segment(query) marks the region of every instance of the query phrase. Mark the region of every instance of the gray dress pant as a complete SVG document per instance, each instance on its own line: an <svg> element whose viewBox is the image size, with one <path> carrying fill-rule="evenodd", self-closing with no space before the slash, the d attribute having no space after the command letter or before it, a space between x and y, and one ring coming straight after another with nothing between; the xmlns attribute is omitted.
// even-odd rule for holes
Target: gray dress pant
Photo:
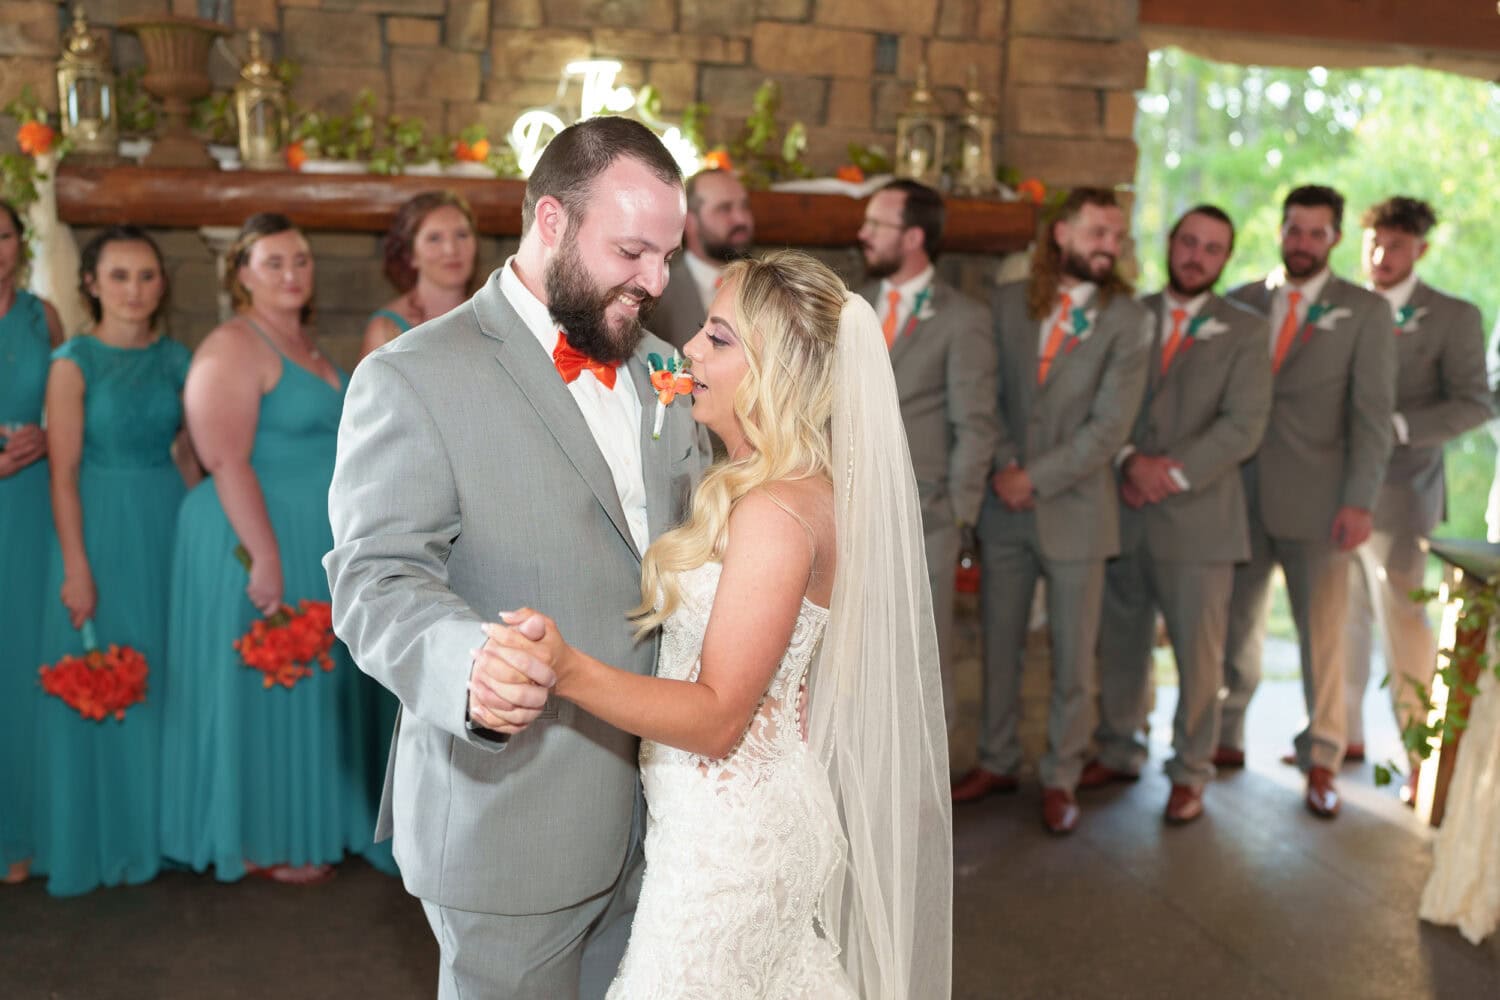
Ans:
<svg viewBox="0 0 1500 1000"><path fill-rule="evenodd" d="M1390 679L1387 688L1398 725L1402 726L1422 708L1416 685L1429 689L1436 664L1437 644L1424 604L1412 601L1409 594L1422 588L1427 557L1427 539L1415 534L1376 531L1357 551L1351 566L1350 596L1347 641L1348 656L1347 683L1348 742L1364 744L1362 704L1369 678L1372 653L1372 626L1378 627Z"/></svg>
<svg viewBox="0 0 1500 1000"><path fill-rule="evenodd" d="M952 638L954 626L955 582L960 542L958 527L949 519L947 523L927 526L923 534L938 644L942 689L947 727L951 733L955 722L957 709L955 688Z"/></svg>
<svg viewBox="0 0 1500 1000"><path fill-rule="evenodd" d="M1346 742L1347 711L1345 685L1346 662L1345 639L1351 553L1340 551L1331 540L1312 541L1272 538L1252 512L1250 520L1251 560L1235 567L1226 646L1220 744L1243 750L1245 713L1262 675L1263 648L1272 572L1277 564L1281 565L1298 634L1302 682L1309 720L1293 740L1298 764L1305 771L1315 765L1336 771L1342 763Z"/></svg>
<svg viewBox="0 0 1500 1000"><path fill-rule="evenodd" d="M636 835L621 878L606 892L575 905L546 914L504 915L457 910L422 900L423 909L440 949L437 998L446 1000L602 1000L619 967L627 945L645 866L640 834L640 800L638 796Z"/></svg>
<svg viewBox="0 0 1500 1000"><path fill-rule="evenodd" d="M1200 789L1215 776L1212 757L1219 738L1219 694L1233 572L1233 564L1158 561L1142 546L1107 563L1100 631L1100 721L1095 735L1101 764L1118 771L1139 774L1149 755L1142 735L1149 712L1156 613L1161 610L1178 668L1179 692L1173 723L1173 756L1164 766L1172 782Z"/></svg>
<svg viewBox="0 0 1500 1000"><path fill-rule="evenodd" d="M1047 749L1038 766L1042 787L1073 791L1088 753L1097 687L1096 647L1104 576L1104 560L1060 561L1043 558L1034 544L982 540L981 598L984 620L984 678L979 745L979 766L994 773L1013 775L1020 768L1022 755L1019 737L1023 662L1033 594L1038 578L1045 578L1052 667Z"/></svg>

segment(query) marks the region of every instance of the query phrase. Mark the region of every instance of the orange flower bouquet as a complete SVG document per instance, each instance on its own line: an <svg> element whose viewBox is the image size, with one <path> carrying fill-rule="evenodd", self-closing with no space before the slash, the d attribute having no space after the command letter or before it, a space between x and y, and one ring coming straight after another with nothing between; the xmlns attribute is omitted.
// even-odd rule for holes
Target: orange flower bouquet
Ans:
<svg viewBox="0 0 1500 1000"><path fill-rule="evenodd" d="M110 716L122 721L128 708L146 699L148 665L143 655L135 649L111 644L103 653L98 648L92 620L84 623L81 629L85 650L84 654L65 656L52 666L43 666L39 669L40 683L45 693L57 697L87 720L101 721Z"/></svg>
<svg viewBox="0 0 1500 1000"><path fill-rule="evenodd" d="M335 665L330 653L335 638L331 626L331 606L328 602L302 600L296 609L284 604L273 615L255 620L249 631L232 643L244 665L262 673L263 687L268 689L278 685L291 689L301 679L314 675L313 664L318 665L325 672L333 670ZM248 572L252 559L242 545L236 547L234 554Z"/></svg>

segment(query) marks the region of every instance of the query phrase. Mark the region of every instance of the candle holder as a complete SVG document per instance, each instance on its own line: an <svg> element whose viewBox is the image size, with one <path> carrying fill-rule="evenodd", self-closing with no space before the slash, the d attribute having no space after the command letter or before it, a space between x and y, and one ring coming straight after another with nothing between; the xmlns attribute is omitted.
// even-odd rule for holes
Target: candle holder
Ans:
<svg viewBox="0 0 1500 1000"><path fill-rule="evenodd" d="M82 6L74 7L72 26L64 41L63 52L56 69L61 129L72 146L71 156L96 163L110 162L117 158L118 134L115 103L115 78L109 66L109 54L105 42L91 30Z"/></svg>
<svg viewBox="0 0 1500 1000"><path fill-rule="evenodd" d="M287 129L287 95L271 64L263 57L261 48L262 38L259 29L251 29L249 36L249 54L235 88L235 107L238 126L238 146L243 167L254 170L285 170L283 158Z"/></svg>
<svg viewBox="0 0 1500 1000"><path fill-rule="evenodd" d="M971 64L968 71L968 88L966 92L964 110L958 120L959 169L954 193L969 197L989 196L998 193L999 187L993 163L993 143L995 120L992 102L978 90L977 68Z"/></svg>
<svg viewBox="0 0 1500 1000"><path fill-rule="evenodd" d="M946 126L944 120L928 85L928 70L925 62L919 65L915 88L906 107L897 117L897 137L894 170L897 176L915 180L936 188L941 177Z"/></svg>
<svg viewBox="0 0 1500 1000"><path fill-rule="evenodd" d="M153 167L216 167L216 162L209 154L204 143L192 134L189 124L192 101L209 93L212 85L206 68L210 46L216 37L229 34L231 30L217 22L181 16L154 15L123 19L118 26L139 36L146 56L147 70L142 81L145 88L163 101L164 124L143 164Z"/></svg>

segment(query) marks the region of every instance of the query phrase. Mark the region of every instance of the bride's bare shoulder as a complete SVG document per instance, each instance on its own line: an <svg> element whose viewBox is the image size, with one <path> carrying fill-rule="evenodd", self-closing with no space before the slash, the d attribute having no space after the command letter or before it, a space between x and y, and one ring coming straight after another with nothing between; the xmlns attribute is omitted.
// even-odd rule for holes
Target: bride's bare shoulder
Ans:
<svg viewBox="0 0 1500 1000"><path fill-rule="evenodd" d="M729 522L731 539L756 544L769 541L771 535L786 539L804 539L816 551L826 546L831 539L833 526L833 494L830 482L821 476L773 481L757 487L749 492L735 506Z"/></svg>

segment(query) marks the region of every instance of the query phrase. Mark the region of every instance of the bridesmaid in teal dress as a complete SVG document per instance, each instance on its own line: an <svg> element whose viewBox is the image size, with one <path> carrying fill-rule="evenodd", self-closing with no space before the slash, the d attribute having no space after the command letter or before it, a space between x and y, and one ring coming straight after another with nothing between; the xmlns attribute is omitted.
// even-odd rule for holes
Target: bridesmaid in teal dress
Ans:
<svg viewBox="0 0 1500 1000"><path fill-rule="evenodd" d="M361 358L401 334L464 303L475 290L477 239L472 213L465 199L451 191L429 191L417 194L400 208L383 242L384 273L400 295L372 315L365 330ZM367 676L373 708L373 758L383 764L387 759L400 702ZM390 874L398 874L389 839L373 845L365 855L372 865ZM371 770L371 799L377 804L384 785L384 766Z"/></svg>
<svg viewBox="0 0 1500 1000"><path fill-rule="evenodd" d="M160 733L169 577L176 509L198 472L183 430L181 395L191 355L185 346L157 333L167 286L159 250L145 233L134 227L116 227L99 234L80 253L81 290L96 323L92 333L75 336L56 349L48 379L46 409L56 539L48 565L41 652L48 663L86 651L80 629L92 630L101 649L115 643L142 652L149 668L146 700L127 709L123 719L87 720L57 697L43 697L37 724L38 784L38 863L47 873L49 894L72 896L103 886L143 883L156 875L161 861L157 834Z"/></svg>
<svg viewBox="0 0 1500 1000"><path fill-rule="evenodd" d="M20 287L25 261L24 230L13 207L0 201L0 595L0 705L0 882L17 883L27 879L34 851L35 719L42 697L36 671L42 661L39 644L45 582L42 575L52 529L48 484L46 437L40 428L50 351L62 341L62 326L54 307Z"/></svg>
<svg viewBox="0 0 1500 1000"><path fill-rule="evenodd" d="M209 477L182 504L173 566L163 758L162 848L167 858L231 882L249 872L278 881L304 883L325 880L347 851L364 851L373 843L374 810L367 789L371 741L368 705L358 674L342 644L334 644L332 672L317 670L291 687L264 687L260 672L244 666L232 645L258 617L304 600L330 599L321 560L332 544L326 504L347 377L317 350L306 328L313 289L313 262L306 240L286 217L265 212L247 221L229 255L228 281L238 315L210 333L194 356L184 396L188 428ZM242 544L252 560L249 575L233 554Z"/></svg>

